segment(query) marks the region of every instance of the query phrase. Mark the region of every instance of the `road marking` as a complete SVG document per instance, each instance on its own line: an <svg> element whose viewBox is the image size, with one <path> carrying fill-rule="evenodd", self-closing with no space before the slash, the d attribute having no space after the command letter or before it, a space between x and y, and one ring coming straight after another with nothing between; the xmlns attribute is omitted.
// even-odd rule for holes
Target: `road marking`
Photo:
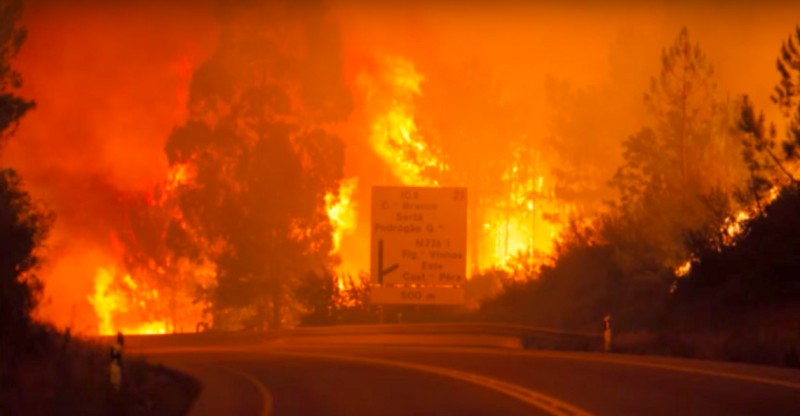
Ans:
<svg viewBox="0 0 800 416"><path fill-rule="evenodd" d="M273 351L268 351L268 354L307 357L338 360L402 368L439 375L482 386L515 398L554 416L593 416L591 413L567 403L521 386L472 373L420 364L373 358L356 357L333 354L329 354L287 351Z"/></svg>
<svg viewBox="0 0 800 416"><path fill-rule="evenodd" d="M215 364L210 366L216 367L234 374L248 380L251 384L255 386L259 394L262 404L262 410L260 413L261 416L268 416L271 414L272 406L272 397L268 390L258 379L247 373L224 365Z"/></svg>
<svg viewBox="0 0 800 416"><path fill-rule="evenodd" d="M544 357L579 360L601 362L617 364L623 364L682 372L698 374L765 384L800 390L800 383L764 377L747 375L715 370L695 368L683 366L668 364L653 363L614 357L598 357L552 352L537 352L529 352L525 355L541 356Z"/></svg>

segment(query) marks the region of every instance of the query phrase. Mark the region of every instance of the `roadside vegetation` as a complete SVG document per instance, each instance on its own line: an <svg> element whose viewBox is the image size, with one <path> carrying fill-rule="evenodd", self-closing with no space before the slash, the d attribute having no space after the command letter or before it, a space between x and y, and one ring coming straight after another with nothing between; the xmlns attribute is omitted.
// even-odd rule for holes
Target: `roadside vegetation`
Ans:
<svg viewBox="0 0 800 416"><path fill-rule="evenodd" d="M321 324L379 322L483 321L512 323L600 333L603 315L612 315L616 351L752 362L800 367L800 193L797 174L800 155L800 26L780 48L777 63L780 79L771 98L783 117L770 121L760 115L746 95L725 94L717 89L713 65L685 27L663 52L661 72L654 76L642 103L651 121L623 142L623 161L609 182L619 195L599 213L575 216L562 236L552 260L537 267L523 252L509 267L483 271L467 283L468 306L462 308L368 305L365 287L351 282L346 290L336 287L334 275L311 276L299 297L309 308L301 324Z"/></svg>
<svg viewBox="0 0 800 416"><path fill-rule="evenodd" d="M781 47L777 62L780 79L771 98L783 117L770 123L756 112L748 97L720 100L714 87L713 70L699 46L691 42L685 28L672 46L664 50L662 72L655 77L643 101L654 122L624 141L624 161L610 181L620 195L601 216L576 219L563 237L553 263L539 268L534 279L505 279L502 293L482 303L477 316L490 320L509 321L568 329L600 331L601 318L606 314L612 315L616 351L764 363L799 367L800 343L800 196L796 174L800 133L800 26Z"/></svg>

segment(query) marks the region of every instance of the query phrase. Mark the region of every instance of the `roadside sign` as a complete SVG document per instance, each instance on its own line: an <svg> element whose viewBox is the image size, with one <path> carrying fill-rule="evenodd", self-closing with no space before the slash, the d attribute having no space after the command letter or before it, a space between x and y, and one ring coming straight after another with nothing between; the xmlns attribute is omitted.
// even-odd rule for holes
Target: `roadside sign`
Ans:
<svg viewBox="0 0 800 416"><path fill-rule="evenodd" d="M436 188L414 187L372 187L371 269L372 283L384 287L374 293L373 302L394 303L463 303L463 288L466 272L466 250L467 190L461 187ZM421 288L428 290L418 297L418 293L409 298L404 298L402 289L395 290L394 286Z"/></svg>

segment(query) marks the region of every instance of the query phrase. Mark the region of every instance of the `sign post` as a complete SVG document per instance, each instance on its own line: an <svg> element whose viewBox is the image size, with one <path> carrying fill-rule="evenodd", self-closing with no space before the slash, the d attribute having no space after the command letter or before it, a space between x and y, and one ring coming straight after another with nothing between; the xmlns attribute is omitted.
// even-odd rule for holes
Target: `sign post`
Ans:
<svg viewBox="0 0 800 416"><path fill-rule="evenodd" d="M371 272L372 279L371 302L378 304L464 304L464 284L466 280L466 247L467 193L466 188L386 187L372 187Z"/></svg>

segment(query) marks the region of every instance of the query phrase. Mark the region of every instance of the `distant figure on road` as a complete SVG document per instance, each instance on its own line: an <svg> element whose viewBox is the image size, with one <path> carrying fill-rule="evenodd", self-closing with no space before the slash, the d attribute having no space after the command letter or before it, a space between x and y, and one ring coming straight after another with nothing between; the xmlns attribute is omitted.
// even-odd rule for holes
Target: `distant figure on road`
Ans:
<svg viewBox="0 0 800 416"><path fill-rule="evenodd" d="M612 339L611 324L611 316L607 314L603 320L603 332L604 352L610 352L611 348Z"/></svg>
<svg viewBox="0 0 800 416"><path fill-rule="evenodd" d="M111 346L110 353L110 377L111 383L115 390L119 392L121 385L121 380L122 376L121 372L124 338L122 332L118 332L117 336L116 343Z"/></svg>

